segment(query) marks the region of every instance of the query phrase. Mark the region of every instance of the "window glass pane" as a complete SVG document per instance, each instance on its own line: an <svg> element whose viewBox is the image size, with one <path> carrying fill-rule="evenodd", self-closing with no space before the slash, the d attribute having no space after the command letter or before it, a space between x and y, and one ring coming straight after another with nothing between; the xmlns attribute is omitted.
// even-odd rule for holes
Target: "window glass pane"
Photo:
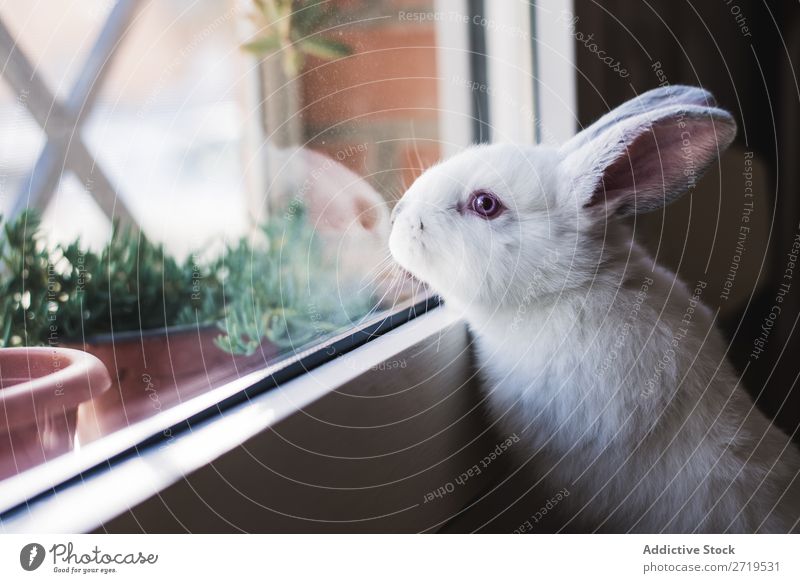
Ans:
<svg viewBox="0 0 800 583"><path fill-rule="evenodd" d="M419 16L433 11L433 1L180 0L144 3L132 12L105 74L77 124L71 113L56 114L51 123L68 129L66 141L51 136L55 178L23 215L9 216L16 196L47 140L7 80L0 99L4 224L2 346L43 346L79 349L97 356L110 374L111 386L98 384L45 448L35 424L65 410L44 398L28 420L0 430L14 446L0 454L0 480L70 451L76 456L102 438L223 387L225 383L293 356L415 300L414 289L390 267L387 245L390 208L409 183L440 156L441 88L448 71L462 73L466 50L448 52L458 67L441 61L435 20ZM99 2L91 7L52 0L0 14L45 84L64 101L113 5ZM470 128L469 114L453 117ZM465 84L450 82L449 92Z"/></svg>
<svg viewBox="0 0 800 583"><path fill-rule="evenodd" d="M2 21L15 38L18 47L26 55L48 86L51 92L59 97L67 98L113 5L113 0L48 0L32 2L16 1L2 2Z"/></svg>
<svg viewBox="0 0 800 583"><path fill-rule="evenodd" d="M98 100L82 132L99 163L118 187L119 195L149 239L163 244L167 253L181 258L207 245L244 235L251 223L247 208L244 141L250 124L258 124L258 111L248 111L247 93L249 71L256 66L240 48L242 39L237 32L237 20L246 18L247 3L207 2L147 2L138 13L115 58L113 68L99 93Z"/></svg>
<svg viewBox="0 0 800 583"><path fill-rule="evenodd" d="M5 216L14 204L16 197L25 193L30 173L45 142L45 135L26 108L27 94L16 91L0 80L0 211Z"/></svg>
<svg viewBox="0 0 800 583"><path fill-rule="evenodd" d="M99 207L83 183L71 172L65 172L56 188L51 202L42 212L41 240L46 241L59 241L72 242L80 240L80 248L98 253L104 248L111 234L111 222Z"/></svg>

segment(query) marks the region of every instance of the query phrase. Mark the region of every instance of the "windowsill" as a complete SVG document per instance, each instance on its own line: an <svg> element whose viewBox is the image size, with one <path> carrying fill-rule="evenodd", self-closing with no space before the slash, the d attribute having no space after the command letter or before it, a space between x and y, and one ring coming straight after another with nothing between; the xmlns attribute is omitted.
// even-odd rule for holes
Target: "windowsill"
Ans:
<svg viewBox="0 0 800 583"><path fill-rule="evenodd" d="M376 367L425 339L439 336L458 321L454 314L443 308L436 308L348 353L274 389L259 395L173 435L164 435L155 443L135 448L131 455L118 456L119 452L146 441L205 409L212 408L225 399L242 392L274 373L269 369L253 373L83 448L78 459L67 456L3 481L0 490L0 508L7 511L0 519L4 531L30 531L73 532L90 530L159 492L193 471L206 465L250 438Z"/></svg>

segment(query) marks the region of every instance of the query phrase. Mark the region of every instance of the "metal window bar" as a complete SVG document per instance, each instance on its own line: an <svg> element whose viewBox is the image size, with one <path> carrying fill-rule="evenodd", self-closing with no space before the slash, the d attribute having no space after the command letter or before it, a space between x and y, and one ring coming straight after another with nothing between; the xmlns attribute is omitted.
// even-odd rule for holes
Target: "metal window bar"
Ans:
<svg viewBox="0 0 800 583"><path fill-rule="evenodd" d="M468 0L469 28L470 60L470 71L474 87L488 86L486 30L479 22L485 14L484 0ZM489 115L489 97L486 91L472 88L473 100L473 142L478 143L487 143L491 141L491 121Z"/></svg>
<svg viewBox="0 0 800 583"><path fill-rule="evenodd" d="M91 110L104 80L131 21L140 5L140 0L118 0L110 12L66 100L62 102L56 98L38 74L0 17L0 59L2 74L36 121L45 132L47 141L39 157L12 204L9 216L15 217L28 207L47 208L66 169L73 172L109 219L136 226L132 217L114 185L87 147L80 132L80 128Z"/></svg>

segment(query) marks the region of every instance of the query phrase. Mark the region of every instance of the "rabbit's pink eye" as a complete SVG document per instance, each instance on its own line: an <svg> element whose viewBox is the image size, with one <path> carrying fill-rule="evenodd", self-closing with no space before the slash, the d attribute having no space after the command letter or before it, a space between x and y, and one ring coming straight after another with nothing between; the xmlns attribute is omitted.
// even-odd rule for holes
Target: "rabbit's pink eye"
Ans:
<svg viewBox="0 0 800 583"><path fill-rule="evenodd" d="M469 203L470 210L482 218L489 219L497 218L504 208L502 204L492 192L479 191L472 194Z"/></svg>

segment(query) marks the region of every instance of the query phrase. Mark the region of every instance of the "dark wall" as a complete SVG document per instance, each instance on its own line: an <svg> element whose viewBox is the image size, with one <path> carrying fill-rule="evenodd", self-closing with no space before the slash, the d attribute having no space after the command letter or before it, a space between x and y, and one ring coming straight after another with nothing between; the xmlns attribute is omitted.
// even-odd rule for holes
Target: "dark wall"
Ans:
<svg viewBox="0 0 800 583"><path fill-rule="evenodd" d="M800 263L790 274L792 244L800 234L800 99L796 66L800 57L800 6L795 2L650 0L646 2L574 0L580 122L584 125L628 98L664 83L699 85L713 92L721 106L733 112L739 124L739 136L718 170L709 173L692 196L662 212L637 219L637 237L687 281L703 279L709 282L703 300L720 313L720 325L731 341L729 357L744 375L744 384L762 408L790 433L800 425L800 330L795 329L800 313ZM740 241L746 171L753 173L755 219L745 241ZM597 57L598 48L621 64L612 68ZM732 295L725 298L722 286L733 270ZM762 353L756 355L759 338L764 339L764 326L768 327ZM776 305L780 310L775 320L768 320ZM780 283L789 283L784 295L780 295Z"/></svg>

